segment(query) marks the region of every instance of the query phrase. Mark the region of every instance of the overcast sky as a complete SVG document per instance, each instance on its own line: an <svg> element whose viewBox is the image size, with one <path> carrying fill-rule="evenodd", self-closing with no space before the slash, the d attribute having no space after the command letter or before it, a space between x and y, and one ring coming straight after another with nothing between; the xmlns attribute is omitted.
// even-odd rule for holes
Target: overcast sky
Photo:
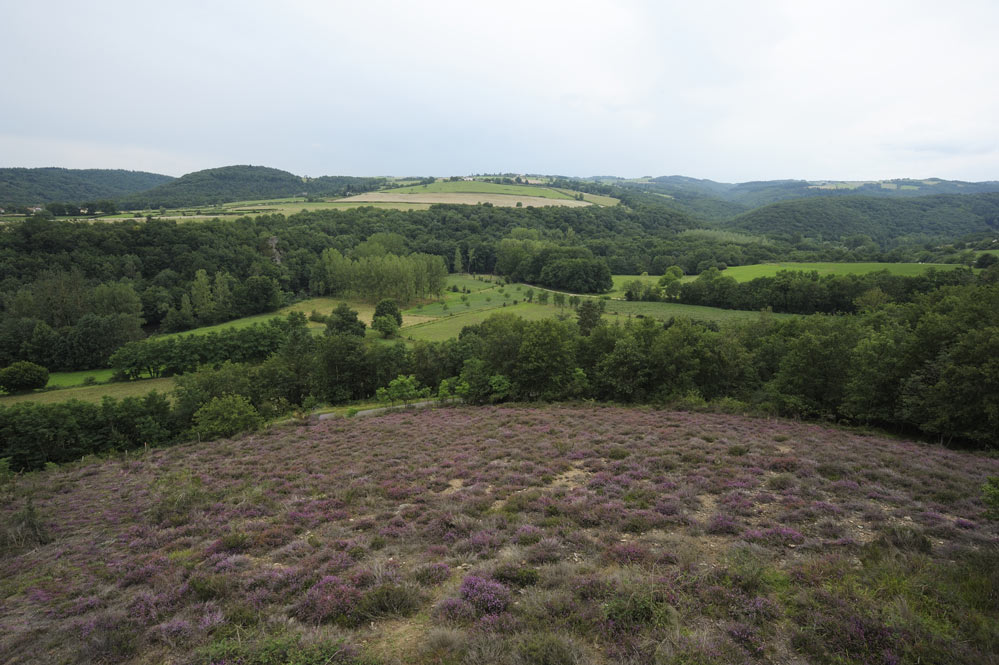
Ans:
<svg viewBox="0 0 999 665"><path fill-rule="evenodd" d="M970 180L999 180L999 1L995 0L799 0L527 1L479 2L475 0L422 2L285 0L281 2L0 0L0 166L124 168L176 175L228 164L267 165L302 175L444 175L507 171L573 175L687 175L731 182L774 178L857 179L934 176Z"/></svg>

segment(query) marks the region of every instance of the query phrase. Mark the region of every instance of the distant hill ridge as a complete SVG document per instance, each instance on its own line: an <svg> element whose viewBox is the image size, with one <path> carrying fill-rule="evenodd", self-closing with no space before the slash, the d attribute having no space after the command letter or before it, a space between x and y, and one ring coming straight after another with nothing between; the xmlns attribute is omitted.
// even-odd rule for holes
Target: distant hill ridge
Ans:
<svg viewBox="0 0 999 665"><path fill-rule="evenodd" d="M139 171L100 169L70 169L53 167L37 168L16 168L0 168L0 205L27 205L63 202L81 203L99 199L115 199L158 186L173 180L171 176Z"/></svg>
<svg viewBox="0 0 999 665"><path fill-rule="evenodd" d="M300 195L335 196L365 192L378 188L386 181L382 178L375 178L344 176L326 176L315 178L304 178L282 170L261 166L235 165L194 172L148 190L122 198L119 203L122 208L169 208L215 204L246 200L292 197Z"/></svg>
<svg viewBox="0 0 999 665"><path fill-rule="evenodd" d="M999 231L999 193L926 196L916 198L892 199L868 196L821 197L783 201L757 208L722 224L725 229L774 236L789 236L794 234L831 239L863 234L883 245L890 239L916 235L956 237L979 232Z"/></svg>

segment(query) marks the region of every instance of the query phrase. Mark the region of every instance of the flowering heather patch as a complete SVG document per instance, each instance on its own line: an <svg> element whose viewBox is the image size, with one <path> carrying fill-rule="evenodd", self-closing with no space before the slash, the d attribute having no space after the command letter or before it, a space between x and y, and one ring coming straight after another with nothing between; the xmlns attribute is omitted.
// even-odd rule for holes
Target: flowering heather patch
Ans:
<svg viewBox="0 0 999 665"><path fill-rule="evenodd" d="M332 576L328 576L323 578L307 591L305 595L295 609L295 615L304 621L315 623L333 622L348 625L355 620L354 614L361 597L360 591L354 587L345 583L339 578Z"/></svg>
<svg viewBox="0 0 999 665"><path fill-rule="evenodd" d="M510 601L509 589L500 583L477 576L469 575L462 582L460 589L461 598L470 603L480 614L496 614L505 610Z"/></svg>
<svg viewBox="0 0 999 665"><path fill-rule="evenodd" d="M0 555L0 653L13 662L236 663L287 662L289 652L316 654L315 662L499 663L532 657L540 662L764 662L773 654L790 662L990 662L999 633L994 597L999 523L990 518L979 488L999 472L999 459L927 445L771 419L585 405L581 406L451 408L281 427L240 439L183 445L20 476L12 500L0 505L0 519L12 520L31 498L37 521L52 540ZM448 623L446 651L424 645L440 622Z"/></svg>

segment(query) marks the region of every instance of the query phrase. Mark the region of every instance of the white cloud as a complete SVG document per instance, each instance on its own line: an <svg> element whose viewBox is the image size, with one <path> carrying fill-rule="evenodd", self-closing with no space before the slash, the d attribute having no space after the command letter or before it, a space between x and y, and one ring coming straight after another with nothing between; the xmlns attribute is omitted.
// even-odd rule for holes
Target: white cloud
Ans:
<svg viewBox="0 0 999 665"><path fill-rule="evenodd" d="M524 0L485 4L445 0L431 4L377 0L361 3L294 0L278 5L267 2L98 3L41 2L12 6L0 57L17 65L0 71L0 87L17 92L0 109L0 131L11 137L44 137L46 154L62 165L90 154L162 160L161 172L186 164L260 163L303 173L460 173L466 171L516 170L633 175L676 173L731 180L795 177L863 178L926 175L972 179L999 178L996 123L999 101L998 5L987 0L956 0L945 6L920 0L843 0L833 4L796 0L679 2ZM27 154L4 150L1 159L22 163Z"/></svg>

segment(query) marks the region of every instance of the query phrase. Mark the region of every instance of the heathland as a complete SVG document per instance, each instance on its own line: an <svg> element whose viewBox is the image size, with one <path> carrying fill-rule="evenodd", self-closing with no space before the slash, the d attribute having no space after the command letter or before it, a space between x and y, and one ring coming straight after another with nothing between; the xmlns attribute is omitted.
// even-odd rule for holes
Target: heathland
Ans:
<svg viewBox="0 0 999 665"><path fill-rule="evenodd" d="M686 412L587 405L583 406L448 408L280 427L255 435L91 460L4 480L1 509L6 551L0 562L0 648L7 662L248 664L407 663L967 663L994 663L999 632L997 522L991 521L978 489L999 467L996 458L916 442L788 421Z"/></svg>

